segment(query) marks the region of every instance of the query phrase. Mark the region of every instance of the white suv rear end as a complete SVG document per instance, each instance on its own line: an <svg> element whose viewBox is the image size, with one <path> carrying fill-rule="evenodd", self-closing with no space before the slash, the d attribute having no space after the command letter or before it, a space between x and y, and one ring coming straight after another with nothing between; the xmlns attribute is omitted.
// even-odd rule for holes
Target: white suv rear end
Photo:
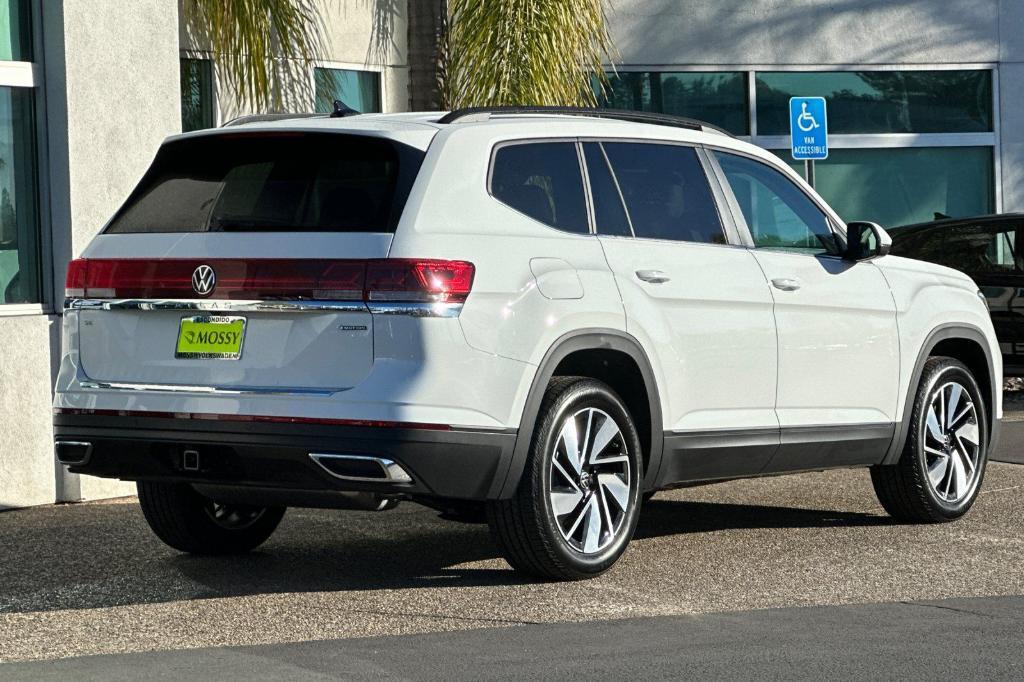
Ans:
<svg viewBox="0 0 1024 682"><path fill-rule="evenodd" d="M976 496L1001 409L996 389L1001 371L988 316L969 280L949 270L888 257L885 231L861 224L849 245L844 223L775 157L696 122L597 112L584 115L460 112L255 121L169 139L134 193L68 271L63 356L54 403L57 456L75 472L138 481L141 505L156 534L179 550L207 553L245 551L269 538L288 505L385 509L406 498L464 517L486 516L512 565L535 574L563 578L596 575L615 562L633 534L643 493L683 483L838 466L870 466L887 510L909 519L942 520L964 514ZM933 373L942 370L944 406L964 412L937 431L914 415L935 401ZM900 492L932 476L931 496L909 503ZM828 362L829 391L806 371ZM935 302L921 282L940 283L941 303Z"/></svg>

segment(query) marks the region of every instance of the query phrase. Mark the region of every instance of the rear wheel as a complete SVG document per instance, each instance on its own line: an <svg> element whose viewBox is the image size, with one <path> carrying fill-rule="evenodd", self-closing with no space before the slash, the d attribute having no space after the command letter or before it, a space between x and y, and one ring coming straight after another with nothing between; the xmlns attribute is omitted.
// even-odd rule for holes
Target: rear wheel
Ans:
<svg viewBox="0 0 1024 682"><path fill-rule="evenodd" d="M611 567L624 552L635 530L639 508L639 485L643 474L639 439L631 417L619 397L603 382L575 377L558 377L552 381L545 394L523 476L513 498L489 503L487 509L489 525L508 562L516 569L540 577L558 579L578 579L596 576Z"/></svg>
<svg viewBox="0 0 1024 682"><path fill-rule="evenodd" d="M137 487L140 505L147 521L154 533L166 544L180 551L197 554L236 554L250 551L267 540L277 527L285 511L285 507L263 507L233 504L222 504L199 495L189 485L180 483L138 482Z"/></svg>
<svg viewBox="0 0 1024 682"><path fill-rule="evenodd" d="M878 498L885 510L898 519L915 522L940 522L953 520L964 515L976 500L986 469L988 434L985 407L979 387L969 369L957 360L945 357L934 357L925 364L910 420L910 428L903 453L896 465L871 467L871 477Z"/></svg>

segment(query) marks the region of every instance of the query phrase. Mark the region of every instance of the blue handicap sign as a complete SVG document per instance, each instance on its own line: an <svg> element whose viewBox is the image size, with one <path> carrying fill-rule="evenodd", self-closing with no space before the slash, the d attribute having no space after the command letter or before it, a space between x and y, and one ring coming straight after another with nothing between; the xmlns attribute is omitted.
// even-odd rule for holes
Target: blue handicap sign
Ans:
<svg viewBox="0 0 1024 682"><path fill-rule="evenodd" d="M825 98L820 97L792 97L790 102L791 153L794 160L822 160L828 158L827 119Z"/></svg>

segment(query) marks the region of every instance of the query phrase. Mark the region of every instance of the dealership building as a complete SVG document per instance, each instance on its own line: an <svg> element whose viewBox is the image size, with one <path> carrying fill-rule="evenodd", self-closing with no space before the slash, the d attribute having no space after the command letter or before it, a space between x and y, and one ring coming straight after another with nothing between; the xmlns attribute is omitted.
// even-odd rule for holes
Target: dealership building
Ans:
<svg viewBox="0 0 1024 682"><path fill-rule="evenodd" d="M828 105L830 157L816 164L816 188L846 220L872 220L891 227L935 218L1024 210L1024 2L990 0L608 0L608 18L617 54L607 105L701 118L789 159L789 99L794 96L824 96ZM0 0L0 418L0 508L132 494L132 485L71 475L55 464L52 448L51 390L60 354L64 270L127 196L166 135L220 124L244 111L216 71L207 43L187 27L177 0ZM317 0L324 31L323 59L314 65L290 65L293 76L281 98L289 110L327 110L336 97L360 111L400 111L426 108L435 98L433 49L439 0Z"/></svg>

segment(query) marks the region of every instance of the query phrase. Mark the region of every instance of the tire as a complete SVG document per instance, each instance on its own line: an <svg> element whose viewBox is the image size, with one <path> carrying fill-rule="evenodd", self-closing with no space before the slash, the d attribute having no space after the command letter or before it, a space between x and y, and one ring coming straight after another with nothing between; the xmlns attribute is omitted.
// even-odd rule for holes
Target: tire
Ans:
<svg viewBox="0 0 1024 682"><path fill-rule="evenodd" d="M634 532L639 514L639 487L643 476L640 443L633 420L620 398L603 382L579 377L555 377L548 386L540 410L523 475L512 498L487 503L487 518L494 538L509 564L516 570L544 579L573 580L595 577L610 568L624 552ZM577 458L587 442L578 471L570 454L573 431L577 445Z"/></svg>
<svg viewBox="0 0 1024 682"><path fill-rule="evenodd" d="M200 495L185 483L137 482L139 500L144 516L154 533L165 543L175 549L192 554L211 555L242 554L256 548L271 536L284 515L285 507L259 507L240 505L222 505Z"/></svg>
<svg viewBox="0 0 1024 682"><path fill-rule="evenodd" d="M909 434L899 460L895 465L871 467L871 478L878 499L888 513L899 520L920 523L932 523L952 521L966 514L976 500L984 475L988 457L988 425L986 409L978 384L968 368L957 360L946 357L932 357L924 366L911 413Z"/></svg>

